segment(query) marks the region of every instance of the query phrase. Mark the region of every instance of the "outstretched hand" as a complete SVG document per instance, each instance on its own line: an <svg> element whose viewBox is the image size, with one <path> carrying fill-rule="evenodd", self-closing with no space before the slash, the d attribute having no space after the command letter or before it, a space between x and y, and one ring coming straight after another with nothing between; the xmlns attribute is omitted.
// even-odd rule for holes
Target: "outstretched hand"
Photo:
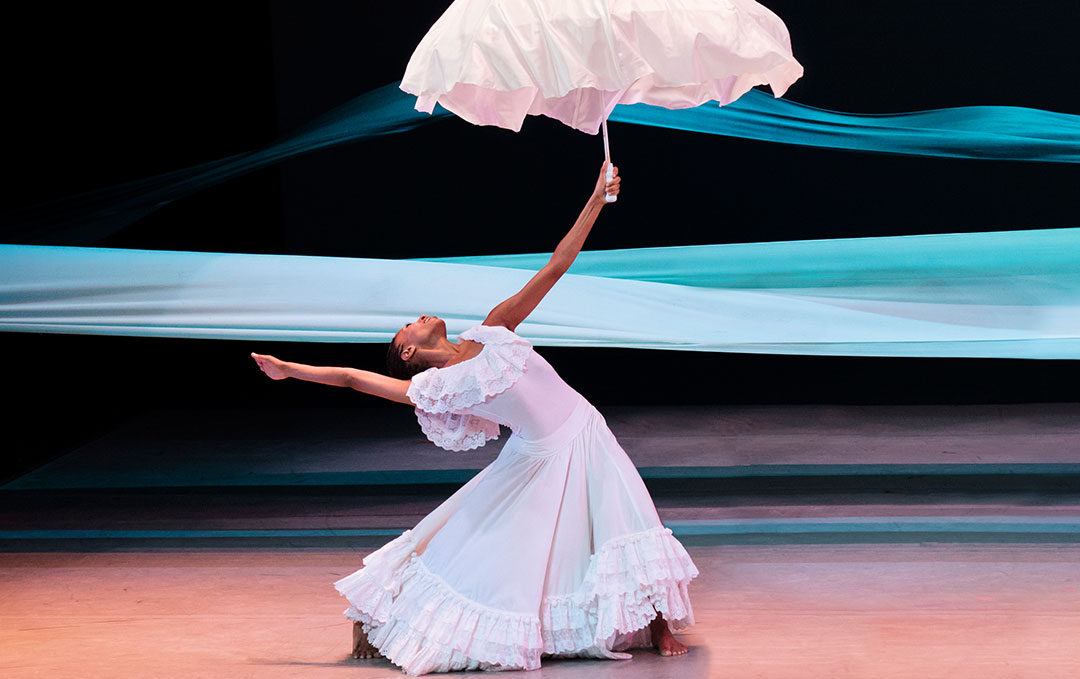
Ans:
<svg viewBox="0 0 1080 679"><path fill-rule="evenodd" d="M618 195L621 179L618 173L619 171L617 166L613 166L613 177L610 182L606 181L606 173L608 161L605 161L602 166L598 180L594 189L593 198L603 203L605 202L605 194Z"/></svg>
<svg viewBox="0 0 1080 679"><path fill-rule="evenodd" d="M261 370L269 377L274 380L281 380L288 377L284 369L284 362L272 356L253 353L251 355L258 365Z"/></svg>

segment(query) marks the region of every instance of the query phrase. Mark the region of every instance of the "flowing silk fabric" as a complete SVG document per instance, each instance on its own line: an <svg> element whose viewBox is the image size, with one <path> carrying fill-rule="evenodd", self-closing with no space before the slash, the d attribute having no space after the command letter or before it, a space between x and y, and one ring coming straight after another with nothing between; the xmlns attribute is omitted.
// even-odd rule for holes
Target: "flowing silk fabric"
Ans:
<svg viewBox="0 0 1080 679"><path fill-rule="evenodd" d="M536 345L619 347L820 355L1080 358L1080 229L1066 229L585 252L519 331ZM383 342L423 312L444 317L452 334L471 326L497 303L520 289L546 254L461 259L457 261L408 261L69 248L0 245L0 330L151 336L344 342Z"/></svg>
<svg viewBox="0 0 1080 679"><path fill-rule="evenodd" d="M691 109L673 110L641 104L616 106L611 121L792 144L909 155L1063 163L1080 163L1080 116L1018 107L979 106L895 114L854 114L818 109L753 90L725 107L706 105ZM11 242L69 245L91 244L180 198L291 157L321 149L408 131L453 116L438 107L431 116L412 110L413 98L391 84L360 96L263 149L180 170L71 197L4 216L0 226L0 239Z"/></svg>

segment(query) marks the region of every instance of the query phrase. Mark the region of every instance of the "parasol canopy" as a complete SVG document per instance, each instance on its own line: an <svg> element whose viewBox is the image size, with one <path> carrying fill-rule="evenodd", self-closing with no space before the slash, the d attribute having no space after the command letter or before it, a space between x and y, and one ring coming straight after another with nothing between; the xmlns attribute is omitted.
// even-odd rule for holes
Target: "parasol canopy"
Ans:
<svg viewBox="0 0 1080 679"><path fill-rule="evenodd" d="M801 65L793 58L788 30L780 18L754 0L455 0L425 35L408 63L400 88L417 97L416 110L431 113L436 103L471 123L519 131L526 115L546 115L584 132L595 134L617 104L641 103L672 109L694 107L715 99L721 106L735 100L756 85L768 84L777 98L804 73Z"/></svg>

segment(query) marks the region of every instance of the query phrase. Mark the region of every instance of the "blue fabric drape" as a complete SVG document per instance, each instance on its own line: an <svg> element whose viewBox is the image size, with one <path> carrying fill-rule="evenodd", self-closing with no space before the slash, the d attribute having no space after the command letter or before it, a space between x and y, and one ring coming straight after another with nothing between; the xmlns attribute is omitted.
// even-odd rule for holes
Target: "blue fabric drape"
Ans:
<svg viewBox="0 0 1080 679"><path fill-rule="evenodd" d="M640 104L616 107L611 121L791 144L882 153L964 158L1064 163L1080 162L1080 116L1019 107L977 106L896 114L855 114L818 109L754 90L724 108L711 103L693 109L669 110ZM453 116L439 107L431 116L412 109L414 98L398 90L396 82L360 96L263 149L84 194L7 215L0 230L0 240L76 245L93 243L173 201L203 189L294 156L329 147L402 132Z"/></svg>
<svg viewBox="0 0 1080 679"><path fill-rule="evenodd" d="M775 98L759 90L752 90L737 101L724 107L708 104L692 109L673 111L638 104L617 107L609 119L613 121L789 144L870 152L923 156L1064 163L1080 163L1080 116L1021 107L999 106L971 106L893 114L865 114L838 112L805 105L783 98Z"/></svg>
<svg viewBox="0 0 1080 679"><path fill-rule="evenodd" d="M306 126L260 150L237 154L188 168L77 195L7 215L0 227L0 236L8 240L29 240L34 242L77 245L93 243L174 201L223 182L296 156L321 149L407 131L452 115L441 109L430 115L413 110L410 98L391 84L361 95L311 122Z"/></svg>
<svg viewBox="0 0 1080 679"><path fill-rule="evenodd" d="M538 345L617 347L816 355L1032 358L1080 358L1080 229L1064 229L585 252L518 331ZM493 256L434 261L221 254L0 245L0 330L175 337L381 343L422 312L446 318L451 334L480 322L489 309L521 288L548 255Z"/></svg>

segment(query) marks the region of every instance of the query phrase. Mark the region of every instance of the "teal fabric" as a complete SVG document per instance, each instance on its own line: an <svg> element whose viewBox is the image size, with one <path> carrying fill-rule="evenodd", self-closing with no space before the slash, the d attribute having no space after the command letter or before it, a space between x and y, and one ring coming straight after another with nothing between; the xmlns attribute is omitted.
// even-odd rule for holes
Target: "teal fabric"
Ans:
<svg viewBox="0 0 1080 679"><path fill-rule="evenodd" d="M862 114L831 111L777 98L753 89L738 100L722 108L713 103L691 109L669 110L640 104L617 106L610 119L616 122L783 143L870 152L945 157L1062 163L1080 162L1080 116L1018 107L977 106L894 114ZM177 199L291 157L334 146L405 132L453 116L439 107L430 115L413 111L414 98L391 84L357 97L263 149L76 196L6 216L0 234L2 240L73 245L93 243Z"/></svg>
<svg viewBox="0 0 1080 679"><path fill-rule="evenodd" d="M642 348L817 355L982 357L1080 359L1080 268L1075 265L1080 246L1080 229L1066 229L584 252L518 331L537 345ZM493 256L424 261L226 254L0 245L0 330L229 339L340 342L384 342L420 313L441 316L453 335L479 323L491 308L520 289L548 255Z"/></svg>
<svg viewBox="0 0 1080 679"><path fill-rule="evenodd" d="M1024 281L1037 276L1049 284L1040 294L1042 304L1070 304L1076 301L1080 257L1076 248L1080 240L1080 228L960 234L934 234L910 236L709 245L581 252L570 270L576 274L718 289L811 291L820 297L844 297L855 293L859 298L913 302L979 304L1022 303L1029 298ZM422 261L538 270L549 260L549 253L416 259Z"/></svg>
<svg viewBox="0 0 1080 679"><path fill-rule="evenodd" d="M1075 265L1080 229L1068 229L662 248L585 253L520 331L539 345L624 347L822 355L1080 358L1080 268ZM546 254L469 257L406 261L120 250L0 245L0 330L152 336L354 342L383 341L422 312L442 316L453 333L473 325L493 306L518 290L547 259ZM1080 116L1009 107L971 107L890 115L864 115L826 111L752 91L733 104L673 111L640 105L617 107L612 121L798 144L888 153L1069 163L1080 159ZM9 218L3 232L55 242L91 242L182 196L293 156L323 148L403 132L451 116L441 109L431 116L413 111L411 98L392 84L361 96L264 149L79 196Z"/></svg>
<svg viewBox="0 0 1080 679"><path fill-rule="evenodd" d="M0 228L0 236L5 239L69 245L92 244L176 200L259 169L279 163L289 158L322 149L408 131L452 115L441 109L430 115L413 110L411 98L400 91L394 83L361 95L262 149L238 154L180 170L70 197L8 215Z"/></svg>
<svg viewBox="0 0 1080 679"><path fill-rule="evenodd" d="M892 114L863 114L832 111L801 104L785 98L775 98L759 90L752 90L736 101L724 107L708 104L692 109L673 111L642 105L618 106L610 117L612 121L789 144L870 152L923 156L1066 163L1080 162L1080 116L1021 107L997 106L973 106Z"/></svg>

